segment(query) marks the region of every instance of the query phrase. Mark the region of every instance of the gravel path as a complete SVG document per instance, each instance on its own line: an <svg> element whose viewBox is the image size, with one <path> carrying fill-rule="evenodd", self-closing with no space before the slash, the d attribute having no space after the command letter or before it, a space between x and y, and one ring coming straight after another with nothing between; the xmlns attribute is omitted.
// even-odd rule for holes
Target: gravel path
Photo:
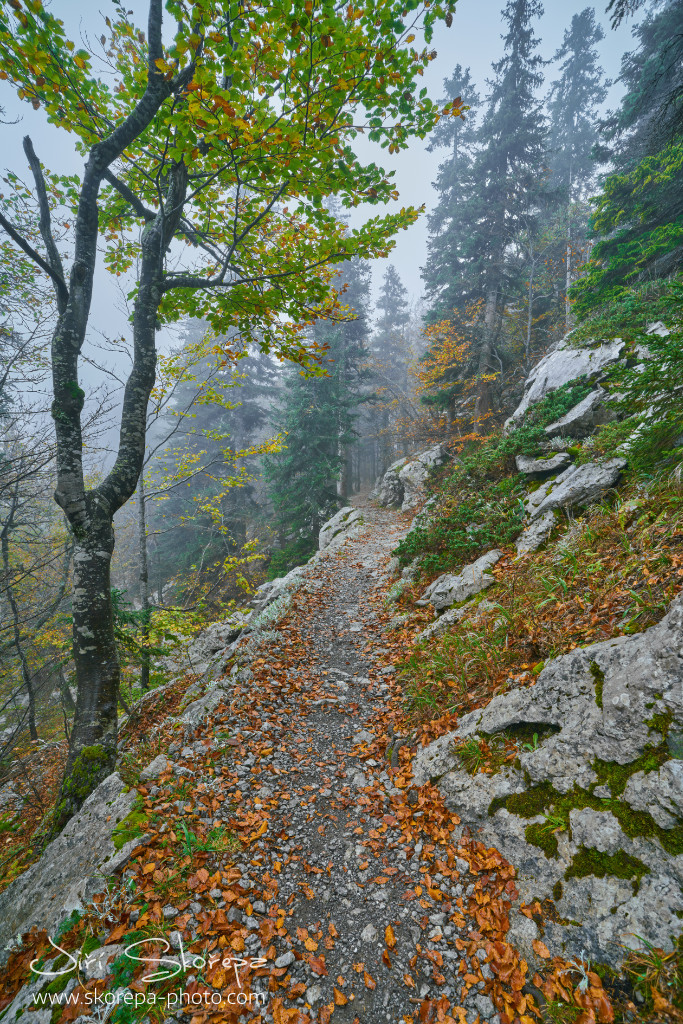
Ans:
<svg viewBox="0 0 683 1024"><path fill-rule="evenodd" d="M467 865L448 845L433 842L433 828L421 830L417 793L406 782L407 772L390 769L385 750L391 740L380 729L395 701L391 667L381 669L387 653L377 613L377 587L386 581L386 562L407 526L397 515L365 506L363 534L320 563L314 576L296 593L291 611L278 627L279 637L258 649L230 707L230 722L239 724L239 739L226 791L245 821L261 817L268 827L237 864L240 883L232 888L248 897L246 908L233 905L230 916L235 924L246 925L245 957L265 956L269 964L253 980L253 990L263 992L268 977L272 991L260 1019L306 1020L334 1020L335 1024L439 1020L498 1021L492 1002L483 992L488 971L485 950L466 938L473 924L465 920L464 907L475 886Z"/></svg>
<svg viewBox="0 0 683 1024"><path fill-rule="evenodd" d="M409 526L405 517L363 504L362 534L321 560L294 596L289 611L270 634L241 658L229 706L220 705L207 726L199 728L170 750L175 769L149 791L154 805L167 800L187 772L189 785L175 805L201 836L226 825L246 843L234 862L215 853L194 854L189 884L195 899L163 907L163 916L175 930L172 940L194 950L211 948L212 936L221 935L218 945L247 962L240 970L240 991L260 994L260 1003L242 1007L238 1020L333 1024L435 1024L500 1022L489 995L491 974L485 944L471 915L478 893L497 880L495 871L483 876L450 843L450 828L458 821L443 808L433 787L412 788L407 745L401 752L399 768L390 767L391 722L400 720L401 700L382 627L387 616L383 603L390 553ZM235 988L234 979L217 968L185 978L187 990ZM219 1009L194 1020L237 1020Z"/></svg>

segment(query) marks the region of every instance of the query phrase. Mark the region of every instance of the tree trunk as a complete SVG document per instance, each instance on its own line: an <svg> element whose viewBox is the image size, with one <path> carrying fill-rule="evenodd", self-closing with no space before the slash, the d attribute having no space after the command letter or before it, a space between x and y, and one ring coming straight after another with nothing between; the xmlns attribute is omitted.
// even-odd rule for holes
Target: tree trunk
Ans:
<svg viewBox="0 0 683 1024"><path fill-rule="evenodd" d="M150 662L149 647L150 625L149 582L145 498L145 494L143 473L141 473L138 488L138 523L140 570L139 574L142 617L142 649L140 671L140 684L143 691L147 691L149 687L150 675Z"/></svg>
<svg viewBox="0 0 683 1024"><path fill-rule="evenodd" d="M571 242L572 232L571 206L572 202L572 167L570 162L568 194L567 219L566 273L565 292L565 328L567 332L571 329L571 309L569 293L572 281L571 275L572 271L571 263L572 255L572 246Z"/></svg>
<svg viewBox="0 0 683 1024"><path fill-rule="evenodd" d="M531 338L533 323L533 290L535 267L535 257L532 257L529 275L527 327L525 349L525 364L528 369L531 343Z"/></svg>
<svg viewBox="0 0 683 1024"><path fill-rule="evenodd" d="M85 536L77 539L73 562L73 654L78 682L76 706L70 745L64 776L55 814L53 831L59 830L97 785L114 770L117 750L117 702L120 674L115 638L111 601L110 567L114 544L113 524L110 515L103 509L98 509L92 495L88 495L90 528Z"/></svg>
<svg viewBox="0 0 683 1024"><path fill-rule="evenodd" d="M498 291L494 285L487 290L484 318L484 327L478 367L478 378L474 415L476 433L485 434L484 422L492 409L490 382L481 378L488 374L494 341Z"/></svg>

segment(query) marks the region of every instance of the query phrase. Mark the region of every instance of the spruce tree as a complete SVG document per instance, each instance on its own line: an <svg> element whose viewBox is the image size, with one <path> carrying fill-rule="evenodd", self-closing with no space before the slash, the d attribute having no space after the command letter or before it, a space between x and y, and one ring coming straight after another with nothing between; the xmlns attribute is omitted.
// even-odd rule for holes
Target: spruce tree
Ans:
<svg viewBox="0 0 683 1024"><path fill-rule="evenodd" d="M595 149L599 158L610 166L603 182L602 194L593 200L595 209L591 219L592 234L597 237L586 276L573 287L577 313L587 315L601 307L616 318L627 317L635 288L647 287L652 301L658 291L666 291L666 279L680 272L683 265L683 18L683 0L669 0L655 5L633 32L639 44L636 50L623 56L620 79L627 89L618 111L612 112L602 125L603 144Z"/></svg>
<svg viewBox="0 0 683 1024"><path fill-rule="evenodd" d="M470 141L459 153L462 169L461 184L447 183L446 168L440 176L456 198L450 209L452 223L447 244L447 257L454 276L451 282L439 281L433 265L425 269L437 297L436 312L446 311L448 301L462 309L463 300L480 299L484 311L476 334L473 370L479 379L474 416L480 424L491 411L490 376L492 371L495 341L504 299L517 289L521 275L520 262L511 248L522 232L533 230L547 175L545 168L547 135L542 107L536 95L543 80L543 60L536 52L538 45L531 22L544 13L540 0L509 0L501 14L506 25L504 57L493 65L494 78L490 83L485 114L476 136L477 147L469 167ZM470 82L463 75L463 85Z"/></svg>
<svg viewBox="0 0 683 1024"><path fill-rule="evenodd" d="M597 139L596 112L606 97L607 89L602 69L599 65L596 46L604 37L604 32L596 22L594 9L586 7L580 14L574 15L569 29L565 31L563 41L553 58L562 61L559 78L552 83L548 99L549 129L549 164L552 174L548 185L564 215L565 251L565 326L569 330L570 322L569 289L571 285L575 259L574 242L579 226L573 214L573 204L584 196L586 188L595 172L595 163L590 153Z"/></svg>
<svg viewBox="0 0 683 1024"><path fill-rule="evenodd" d="M276 575L306 560L317 548L319 530L340 506L349 489L349 452L356 438L355 423L359 406L365 397L363 386L365 375L369 271L360 260L346 262L339 275L338 286L344 289L343 301L348 308L346 319L338 321L319 321L311 330L314 342L327 348L322 365L326 375L305 377L297 367L291 366L285 373L280 406L273 418L274 427L285 435L283 450L266 460L265 467L274 520L279 536L279 548L273 556L270 575Z"/></svg>
<svg viewBox="0 0 683 1024"><path fill-rule="evenodd" d="M478 293L479 277L473 271L473 254L468 245L468 239L474 227L467 215L476 185L472 174L477 132L476 119L480 98L474 87L469 68L463 69L459 63L450 78L444 80L445 103L460 96L469 109L463 117L442 119L432 134L428 152L442 147L448 150L447 158L439 165L436 181L432 184L439 196L436 206L427 219L430 233L427 262L422 271L426 295L431 304L427 322L436 322Z"/></svg>

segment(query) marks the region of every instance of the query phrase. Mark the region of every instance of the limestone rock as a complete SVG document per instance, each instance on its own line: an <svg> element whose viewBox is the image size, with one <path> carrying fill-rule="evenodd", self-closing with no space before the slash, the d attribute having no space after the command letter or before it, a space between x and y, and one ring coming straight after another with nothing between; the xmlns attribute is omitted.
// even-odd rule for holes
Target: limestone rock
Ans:
<svg viewBox="0 0 683 1024"><path fill-rule="evenodd" d="M520 404L506 423L506 428L517 426L531 405L540 401L547 394L565 384L584 376L591 376L599 373L608 366L617 361L623 350L625 344L619 338L592 348L585 347L575 348L570 345L570 337L569 333L533 368L526 381L524 396Z"/></svg>
<svg viewBox="0 0 683 1024"><path fill-rule="evenodd" d="M399 477L399 472L406 463L406 459L402 458L391 464L378 482L370 497L385 507L400 507L404 498L403 486Z"/></svg>
<svg viewBox="0 0 683 1024"><path fill-rule="evenodd" d="M521 900L554 898L561 923L550 921L543 939L553 952L576 956L583 948L590 958L617 965L639 937L664 948L671 948L672 939L683 933L683 856L668 852L656 833L681 823L683 812L683 764L674 757L654 772L634 771L622 793L619 780L632 764L634 769L646 748L662 743L656 722L666 722L672 736L683 730L683 594L674 601L663 621L640 634L622 637L578 649L547 663L534 685L494 697L487 707L463 716L457 729L419 751L412 765L415 784L437 780L447 806L459 815L461 824L454 829L454 840L468 827L475 838L498 849L516 868ZM458 743L476 734L497 734L523 725L538 732L541 742L520 750L517 763L491 775L468 775L457 758ZM653 823L641 834L625 833L619 821L630 822L630 807L650 815ZM555 850L535 844L529 825L554 838ZM565 818L554 825L553 810L562 799L571 801ZM596 775L596 764L615 765L607 784ZM631 869L631 877L616 877L613 859ZM531 790L535 795L529 804L514 796ZM589 868L594 862L601 869L594 875Z"/></svg>
<svg viewBox="0 0 683 1024"><path fill-rule="evenodd" d="M502 556L502 552L495 549L483 555L473 563L467 566L457 575L445 574L439 577L430 585L416 604L420 606L424 606L431 603L436 610L445 609L478 593L492 584L495 579L487 572Z"/></svg>
<svg viewBox="0 0 683 1024"><path fill-rule="evenodd" d="M332 545L337 546L348 538L352 529L358 527L362 522L362 513L358 509L348 506L343 508L332 517L321 529L319 535L319 549L324 550Z"/></svg>
<svg viewBox="0 0 683 1024"><path fill-rule="evenodd" d="M604 423L610 422L616 418L616 414L603 403L607 397L607 393L603 388L599 387L594 390L562 417L545 428L545 432L550 439L558 436L569 437L584 437L592 433L597 426Z"/></svg>
<svg viewBox="0 0 683 1024"><path fill-rule="evenodd" d="M571 456L566 452L559 452L548 458L534 458L523 455L518 455L515 460L517 470L526 475L537 475L556 472L565 468L571 463Z"/></svg>
<svg viewBox="0 0 683 1024"><path fill-rule="evenodd" d="M158 779L162 773L170 769L171 763L164 754L160 754L140 772L140 781L145 782L149 782Z"/></svg>
<svg viewBox="0 0 683 1024"><path fill-rule="evenodd" d="M420 633L416 639L425 642L432 639L436 636L441 635L457 622L460 621L468 609L466 605L456 608L452 608L446 611Z"/></svg>
<svg viewBox="0 0 683 1024"><path fill-rule="evenodd" d="M624 458L614 458L602 463L588 463L578 466L572 465L553 480L543 484L529 495L525 503L526 511L532 519L558 508L568 508L587 505L597 500L617 483L627 463Z"/></svg>
<svg viewBox="0 0 683 1024"><path fill-rule="evenodd" d="M415 456L399 459L390 466L381 478L371 495L381 505L388 507L401 507L403 511L414 510L425 498L424 488L430 469L443 463L448 457L446 446L438 444Z"/></svg>
<svg viewBox="0 0 683 1024"><path fill-rule="evenodd" d="M398 472L398 478L403 489L402 511L409 511L417 507L425 499L424 489L430 470L444 462L447 456L447 451L443 445L436 445L419 455L414 459L405 464Z"/></svg>
<svg viewBox="0 0 683 1024"><path fill-rule="evenodd" d="M669 760L658 771L646 773L642 771L630 776L622 797L633 809L648 812L661 828L672 828L683 816L683 762L679 760Z"/></svg>
<svg viewBox="0 0 683 1024"><path fill-rule="evenodd" d="M524 530L515 542L517 552L519 557L537 550L548 538L552 530L555 523L555 515L551 512L546 512L533 520Z"/></svg>
<svg viewBox="0 0 683 1024"><path fill-rule="evenodd" d="M114 773L105 779L87 799L78 813L72 818L58 837L49 844L40 859L9 885L0 896L0 946L5 946L19 934L29 930L34 925L51 933L72 910L78 909L104 886L99 870L118 853L111 837L116 825L130 814L137 792L127 790L119 775Z"/></svg>
<svg viewBox="0 0 683 1024"><path fill-rule="evenodd" d="M305 571L306 566L297 566L284 576L262 584L256 591L252 603L256 616L276 601L296 588Z"/></svg>

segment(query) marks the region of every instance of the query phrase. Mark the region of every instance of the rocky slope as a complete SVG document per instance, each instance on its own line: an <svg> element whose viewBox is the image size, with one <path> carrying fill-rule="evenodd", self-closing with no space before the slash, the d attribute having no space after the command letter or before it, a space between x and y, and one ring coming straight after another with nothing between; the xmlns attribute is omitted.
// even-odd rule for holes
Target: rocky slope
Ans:
<svg viewBox="0 0 683 1024"><path fill-rule="evenodd" d="M528 482L523 521L514 545L490 549L426 584L418 558L400 574L392 550L410 531L439 518L438 500L428 499L430 474L452 459L443 444L391 466L376 488L374 502L343 508L321 531L319 552L309 564L259 588L250 613L211 625L169 669L192 680L176 713L162 718L132 751L122 750L122 774L108 778L43 857L0 896L0 929L8 980L0 1007L4 1021L58 1022L61 1012L48 996L79 998L82 1024L92 1021L84 996L97 990L117 996L132 990L164 997L166 1019L321 1022L436 1021L487 1024L528 1016L533 1006L558 997L606 1022L614 1015L590 960L618 967L626 951L643 940L669 950L683 930L683 597L650 629L571 650L472 710L436 740L421 747L405 720L403 691L396 678L393 631L413 622L416 652L502 613L494 597L500 567L515 557L530 568L537 550L561 543L568 520L619 486L628 464L624 455L574 461L593 430L612 416L604 402L603 373L623 353L620 341L578 351L564 341L535 368L507 431L522 428L534 403L581 375L589 379L575 405L546 427L537 451L517 457L517 469ZM126 956L126 944L143 936L165 937L167 954L189 949L206 962L181 974L183 990L199 1001L184 1009L170 1002L170 983L150 988ZM56 930L65 949L81 951L82 961L58 984L30 974L34 953L51 956L46 934ZM473 770L468 754L481 740L493 754L484 769ZM392 616L393 602L413 587L416 601ZM229 952L238 965L205 959L216 948ZM35 928L23 947L16 936Z"/></svg>

